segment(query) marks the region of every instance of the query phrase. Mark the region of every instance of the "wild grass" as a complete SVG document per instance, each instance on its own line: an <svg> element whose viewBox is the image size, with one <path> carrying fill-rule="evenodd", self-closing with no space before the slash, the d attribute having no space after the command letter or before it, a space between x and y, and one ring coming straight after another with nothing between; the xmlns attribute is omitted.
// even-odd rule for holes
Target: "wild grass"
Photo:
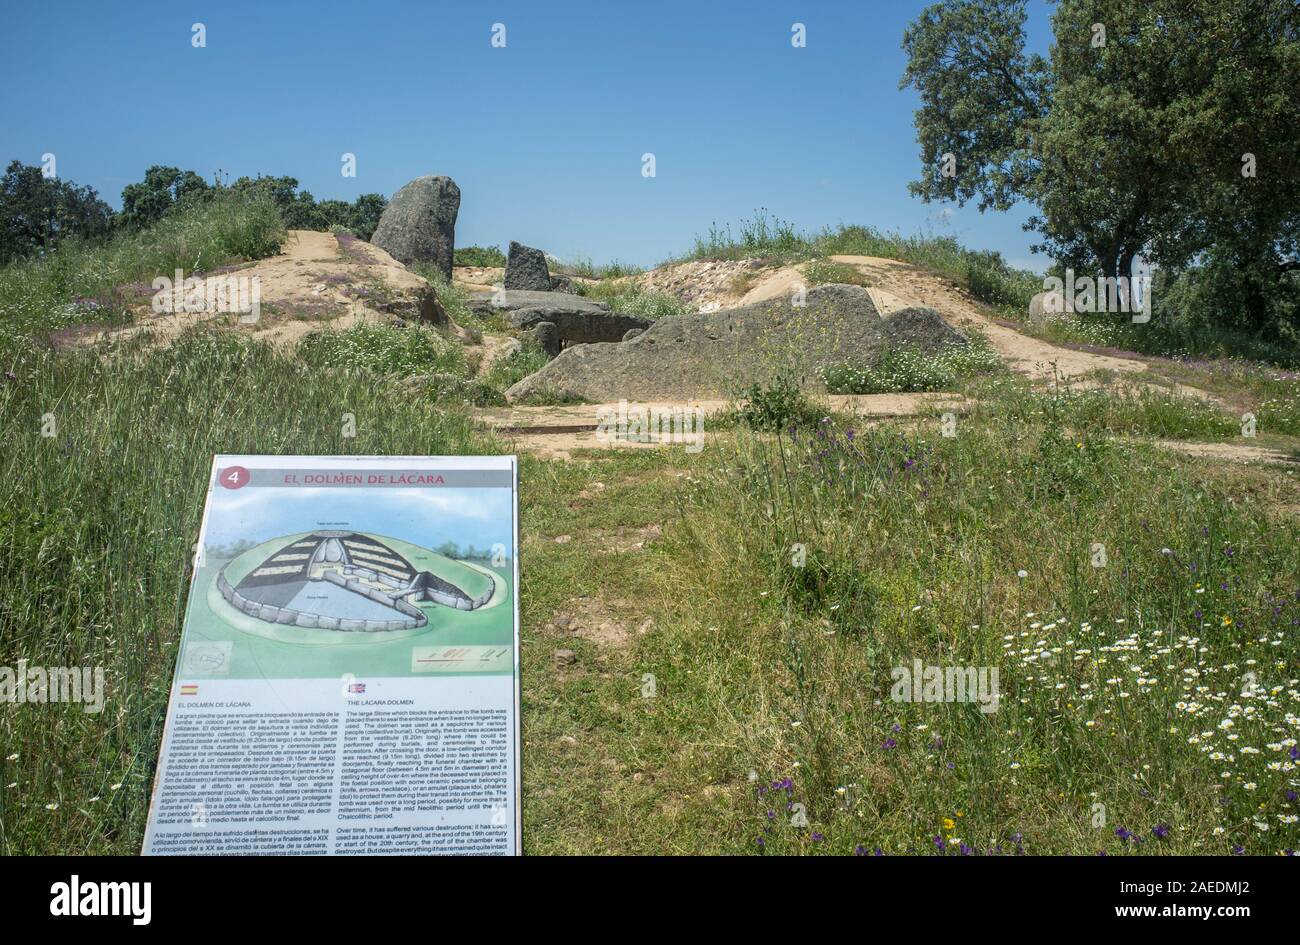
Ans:
<svg viewBox="0 0 1300 945"><path fill-rule="evenodd" d="M1078 387L1065 383L1058 384L1050 391L1036 390L1019 378L1004 375L985 380L967 389L967 393L977 401L976 410L985 415L996 416L1005 422L1026 425L1049 422L1062 429L1112 435L1149 436L1158 438L1216 440L1241 439L1241 419L1197 397L1147 388L1127 388L1113 389Z"/></svg>
<svg viewBox="0 0 1300 945"><path fill-rule="evenodd" d="M843 263L838 263L826 260L814 260L804 266L803 271L808 288L826 284L849 284L867 287L871 285L871 280L856 267Z"/></svg>
<svg viewBox="0 0 1300 945"><path fill-rule="evenodd" d="M397 326L361 322L344 329L325 328L306 335L298 345L297 356L310 366L404 377L433 373L451 374L463 378L468 372L464 347L433 329L417 325Z"/></svg>
<svg viewBox="0 0 1300 945"><path fill-rule="evenodd" d="M193 332L169 348L103 357L97 352L32 351L12 381L0 378L0 426L6 433L0 457L0 665L102 666L109 696L104 713L93 716L70 704L0 706L0 853L98 853L134 855L139 850L188 585L187 562L197 533L212 453L441 454L496 452L502 447L474 433L464 413L433 405L390 382L362 373L323 373L271 348L224 333ZM43 415L55 419L55 436L41 436ZM355 416L355 439L344 435L345 413Z"/></svg>
<svg viewBox="0 0 1300 945"><path fill-rule="evenodd" d="M996 308L1024 312L1033 294L1041 290L1041 277L1009 266L997 252L968 250L951 237L906 237L856 225L842 225L807 234L760 208L751 219L741 221L734 235L729 224L719 228L715 223L704 237L697 237L694 248L677 262L689 259L738 259L761 258L770 263L787 265L838 255L861 255L885 257L908 262L948 277L969 290L976 299Z"/></svg>
<svg viewBox="0 0 1300 945"><path fill-rule="evenodd" d="M0 269L0 352L13 346L17 336L53 331L79 324L119 324L130 320L126 306L150 299L152 281L161 275L172 279L177 268L188 277L235 263L276 254L287 233L278 212L269 199L226 192L218 197L167 216L151 229L119 233L104 245L75 239L62 242L56 251L35 259L14 263Z"/></svg>
<svg viewBox="0 0 1300 945"><path fill-rule="evenodd" d="M995 414L960 417L955 438L942 437L938 420L863 428L834 419L781 434L731 427L696 457L668 449L590 455L582 463L537 465L525 501L525 666L525 781L537 786L525 806L525 837L531 852L922 854L1273 854L1296 846L1297 612L1300 550L1288 535L1299 489L1259 492L1166 453L1095 431L1070 431L1058 419ZM1000 697L995 713L970 703L894 701L894 668L925 665L998 668ZM599 601L622 626L650 628L623 647L602 646L548 623L578 600ZM600 546L601 533L649 527L663 531L644 551L612 554ZM576 668L558 671L550 660L556 646L577 651Z"/></svg>
<svg viewBox="0 0 1300 945"><path fill-rule="evenodd" d="M517 382L539 370L547 364L549 359L545 353L533 347L522 346L517 350L493 361L481 379L490 386L503 392Z"/></svg>
<svg viewBox="0 0 1300 945"><path fill-rule="evenodd" d="M553 262L550 267L552 272L598 280L616 279L640 274L644 271L644 267L621 262L616 260L601 264L594 263L590 257L579 256L570 261Z"/></svg>
<svg viewBox="0 0 1300 945"><path fill-rule="evenodd" d="M500 313L481 315L474 312L468 306L469 292L458 284L444 280L440 271L430 263L417 263L409 267L433 286L438 300L452 321L464 328L480 334L485 331L504 333L507 329L505 317Z"/></svg>
<svg viewBox="0 0 1300 945"><path fill-rule="evenodd" d="M1295 744L1300 690L1295 668L1300 547L1256 508L1219 488L1192 481L1166 456L1092 430L1080 435L1053 419L992 418L960 423L956 438L887 426L857 431L827 421L819 432L739 437L693 476L677 526L659 550L664 587L675 591L657 622L665 628L643 661L672 701L658 716L717 748L712 755L671 762L658 778L717 784L721 798L708 815L745 832L712 839L725 849L776 852L990 853L1273 852L1297 846ZM916 661L928 665L998 668L1002 693L995 713L972 703L894 701L892 671ZM687 835L703 821L697 813L677 825Z"/></svg>
<svg viewBox="0 0 1300 945"><path fill-rule="evenodd" d="M1240 359L1192 360L1177 361L1161 359L1150 363L1148 370L1155 380L1166 383L1172 382L1186 384L1219 396L1256 416L1258 432L1300 437L1300 373Z"/></svg>
<svg viewBox="0 0 1300 945"><path fill-rule="evenodd" d="M672 294L645 290L629 279L616 279L588 285L578 285L578 294L596 301L606 302L614 312L642 317L653 320L667 316L694 313L694 307Z"/></svg>

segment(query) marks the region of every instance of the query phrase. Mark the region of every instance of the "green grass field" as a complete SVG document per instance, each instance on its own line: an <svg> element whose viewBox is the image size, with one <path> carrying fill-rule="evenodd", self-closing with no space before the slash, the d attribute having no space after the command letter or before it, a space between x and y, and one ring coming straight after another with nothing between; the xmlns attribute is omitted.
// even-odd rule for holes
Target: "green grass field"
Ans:
<svg viewBox="0 0 1300 945"><path fill-rule="evenodd" d="M774 408L770 423L722 425L698 455L679 447L578 453L571 462L524 457L520 467L525 845L529 853L1278 853L1298 846L1300 485L1292 468L1217 466L1153 448L1143 437L1228 439L1235 425L1181 398L1031 391L1017 378L996 373L959 380L978 402L945 437L940 415L865 426L806 404ZM141 240L127 265L127 248L89 249L0 272L4 336L0 410L0 665L103 666L109 689L106 711L94 716L73 705L0 705L0 853L138 853L212 453L470 454L507 452L509 444L475 429L467 406L414 389L386 360L343 370L326 349L313 364L227 332L190 332L168 349L52 350L43 338L75 317L43 309L144 276L171 256ZM997 712L970 702L896 701L894 669L921 664L999 671ZM231 265L276 246L274 219L217 253L211 265ZM345 412L356 416L356 438L342 435Z"/></svg>

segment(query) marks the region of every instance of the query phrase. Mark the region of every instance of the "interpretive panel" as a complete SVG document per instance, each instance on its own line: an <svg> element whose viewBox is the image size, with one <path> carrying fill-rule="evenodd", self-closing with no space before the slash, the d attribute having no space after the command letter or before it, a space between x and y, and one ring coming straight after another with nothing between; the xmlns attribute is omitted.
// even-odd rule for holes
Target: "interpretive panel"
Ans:
<svg viewBox="0 0 1300 945"><path fill-rule="evenodd" d="M516 463L514 457L220 456L214 458L144 843L144 854L512 854L520 851L519 666Z"/></svg>

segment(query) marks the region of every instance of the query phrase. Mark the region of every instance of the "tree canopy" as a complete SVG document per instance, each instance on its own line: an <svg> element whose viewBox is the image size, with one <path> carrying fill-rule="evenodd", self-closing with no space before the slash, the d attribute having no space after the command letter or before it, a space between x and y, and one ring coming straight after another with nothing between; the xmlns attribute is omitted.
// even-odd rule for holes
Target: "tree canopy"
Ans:
<svg viewBox="0 0 1300 945"><path fill-rule="evenodd" d="M94 189L44 175L41 168L13 160L0 180L0 264L53 249L61 240L74 236L98 240L117 230L136 230L149 227L173 212L226 191L265 193L280 211L288 228L325 230L341 226L362 239L370 239L388 202L380 193L361 194L354 202L332 199L317 201L309 191L300 190L297 179L287 176L242 177L228 185L216 181L211 184L194 171L156 164L146 169L143 180L127 185L122 192L122 210L116 214Z"/></svg>
<svg viewBox="0 0 1300 945"><path fill-rule="evenodd" d="M0 264L50 249L62 238L72 234L79 234L93 238L107 234L113 226L113 211L91 187L80 187L61 179L45 177L40 167L24 165L15 159L10 163L0 181Z"/></svg>
<svg viewBox="0 0 1300 945"><path fill-rule="evenodd" d="M1219 0L1060 0L1052 17L1053 40L1048 57L1026 54L1024 0L944 0L927 8L905 33L903 46L909 58L901 86L917 88L922 103L915 116L923 173L910 189L926 200L978 201L979 209L1005 210L1021 199L1037 207L1027 226L1042 237L1036 248L1075 268L1096 267L1106 276L1128 275L1138 255L1168 269L1228 259L1275 283L1300 263L1300 97L1300 6L1292 0L1251 0L1227 5ZM1242 299L1257 327L1269 318L1262 296Z"/></svg>

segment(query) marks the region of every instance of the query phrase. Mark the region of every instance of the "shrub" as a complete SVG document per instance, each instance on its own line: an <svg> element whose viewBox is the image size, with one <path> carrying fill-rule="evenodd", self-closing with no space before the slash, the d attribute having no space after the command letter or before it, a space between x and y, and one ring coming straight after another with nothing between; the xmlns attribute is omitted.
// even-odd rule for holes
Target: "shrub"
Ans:
<svg viewBox="0 0 1300 945"><path fill-rule="evenodd" d="M453 255L453 264L457 266L478 267L502 267L506 266L507 256L497 247L486 247L475 245L455 248Z"/></svg>
<svg viewBox="0 0 1300 945"><path fill-rule="evenodd" d="M952 389L961 379L1002 370L1000 357L980 336L976 336L966 345L951 345L932 355L926 355L911 347L885 350L875 362L849 361L829 367L823 371L823 380L831 394L863 394L921 392Z"/></svg>
<svg viewBox="0 0 1300 945"><path fill-rule="evenodd" d="M482 379L488 386L498 390L503 391L529 375L535 373L547 364L549 360L546 354L534 346L526 345L503 357L497 358L490 366Z"/></svg>
<svg viewBox="0 0 1300 945"><path fill-rule="evenodd" d="M792 374L782 370L768 383L753 383L741 395L743 403L734 414L737 418L752 429L774 431L815 423L822 419L824 412L806 397Z"/></svg>
<svg viewBox="0 0 1300 945"><path fill-rule="evenodd" d="M467 371L463 347L431 329L419 326L397 327L385 324L359 323L342 330L324 329L310 333L299 343L297 353L305 362L314 366L362 370L377 374L408 376L432 373L448 374L463 377Z"/></svg>

